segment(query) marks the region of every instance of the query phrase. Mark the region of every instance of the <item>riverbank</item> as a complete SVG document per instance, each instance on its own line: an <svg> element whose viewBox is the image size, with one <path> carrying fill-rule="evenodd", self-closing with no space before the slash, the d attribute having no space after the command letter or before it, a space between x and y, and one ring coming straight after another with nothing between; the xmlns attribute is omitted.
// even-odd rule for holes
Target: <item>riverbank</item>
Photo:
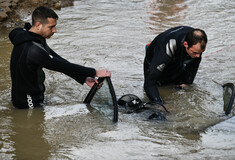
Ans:
<svg viewBox="0 0 235 160"><path fill-rule="evenodd" d="M22 26L24 22L24 18L30 15L35 8L39 6L46 6L52 8L56 10L59 10L64 7L71 6L73 5L73 1L75 0L0 0L0 28L12 28L18 26Z"/></svg>

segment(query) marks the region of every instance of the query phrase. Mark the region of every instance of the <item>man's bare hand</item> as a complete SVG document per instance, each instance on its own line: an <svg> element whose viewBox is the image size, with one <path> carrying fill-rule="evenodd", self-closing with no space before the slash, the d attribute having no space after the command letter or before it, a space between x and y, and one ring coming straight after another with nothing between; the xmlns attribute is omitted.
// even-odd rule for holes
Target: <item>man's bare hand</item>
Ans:
<svg viewBox="0 0 235 160"><path fill-rule="evenodd" d="M100 70L96 70L96 77L111 77L111 72L106 69L102 69Z"/></svg>
<svg viewBox="0 0 235 160"><path fill-rule="evenodd" d="M174 88L179 89L184 89L188 88L188 85L186 84L180 84L182 85L178 85Z"/></svg>
<svg viewBox="0 0 235 160"><path fill-rule="evenodd" d="M89 87L93 87L94 84L99 82L98 81L98 80L94 78L90 77L87 77L86 79L86 83ZM98 87L98 89L102 87L103 83L100 83Z"/></svg>
<svg viewBox="0 0 235 160"><path fill-rule="evenodd" d="M85 82L88 86L92 87L95 83L98 83L97 79L91 77L87 77Z"/></svg>

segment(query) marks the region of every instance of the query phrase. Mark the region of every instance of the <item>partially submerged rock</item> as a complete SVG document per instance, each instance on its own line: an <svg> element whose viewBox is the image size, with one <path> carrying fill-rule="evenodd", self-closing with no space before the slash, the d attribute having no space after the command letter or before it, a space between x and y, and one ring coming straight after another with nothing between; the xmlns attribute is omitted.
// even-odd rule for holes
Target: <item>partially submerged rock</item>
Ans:
<svg viewBox="0 0 235 160"><path fill-rule="evenodd" d="M24 23L22 19L22 15L31 15L32 12L36 7L41 6L46 6L56 10L59 10L64 7L71 6L73 5L73 1L75 0L40 0L0 0L0 27L5 27L9 28L21 25Z"/></svg>

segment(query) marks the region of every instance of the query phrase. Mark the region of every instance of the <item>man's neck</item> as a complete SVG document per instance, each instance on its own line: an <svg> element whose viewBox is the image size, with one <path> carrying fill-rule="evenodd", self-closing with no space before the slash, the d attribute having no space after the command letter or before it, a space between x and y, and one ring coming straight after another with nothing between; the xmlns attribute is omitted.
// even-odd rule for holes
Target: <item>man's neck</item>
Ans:
<svg viewBox="0 0 235 160"><path fill-rule="evenodd" d="M38 32L36 28L32 26L29 30L31 32L38 34Z"/></svg>

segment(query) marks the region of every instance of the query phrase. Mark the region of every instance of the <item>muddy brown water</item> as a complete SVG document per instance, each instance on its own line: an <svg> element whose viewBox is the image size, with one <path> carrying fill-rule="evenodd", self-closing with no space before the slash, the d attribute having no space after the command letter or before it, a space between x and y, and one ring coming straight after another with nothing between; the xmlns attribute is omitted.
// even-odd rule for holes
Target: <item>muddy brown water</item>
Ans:
<svg viewBox="0 0 235 160"><path fill-rule="evenodd" d="M12 46L7 37L9 30L1 31L0 44L0 159L79 159L83 160L98 159L114 159L118 160L133 159L233 159L235 155L235 140L233 136L235 132L234 110L228 117L223 114L222 86L214 82L222 84L229 82L235 83L234 65L235 33L235 1L210 0L206 1L198 0L179 1L135 0L115 1L111 0L87 0L75 1L74 6L63 9L57 12L60 18L58 22L58 32L47 42L56 52L70 61L76 63L97 68L108 68L112 73L112 81L118 98L127 93L135 94L143 100L148 100L143 90L143 65L145 44L149 43L157 34L171 27L179 25L187 25L204 29L208 36L209 42L197 75L194 84L187 89L180 91L174 90L172 85L159 89L171 113L166 115L168 121L164 122L146 120L147 113L137 114L127 114L119 113L119 122L114 124L106 117L98 111L82 103L89 89L86 85L82 86L63 74L46 70L46 86L45 101L47 105L43 108L30 110L16 110L11 103L10 91L11 83L9 69L9 63ZM30 17L25 17L25 20L30 20Z"/></svg>

